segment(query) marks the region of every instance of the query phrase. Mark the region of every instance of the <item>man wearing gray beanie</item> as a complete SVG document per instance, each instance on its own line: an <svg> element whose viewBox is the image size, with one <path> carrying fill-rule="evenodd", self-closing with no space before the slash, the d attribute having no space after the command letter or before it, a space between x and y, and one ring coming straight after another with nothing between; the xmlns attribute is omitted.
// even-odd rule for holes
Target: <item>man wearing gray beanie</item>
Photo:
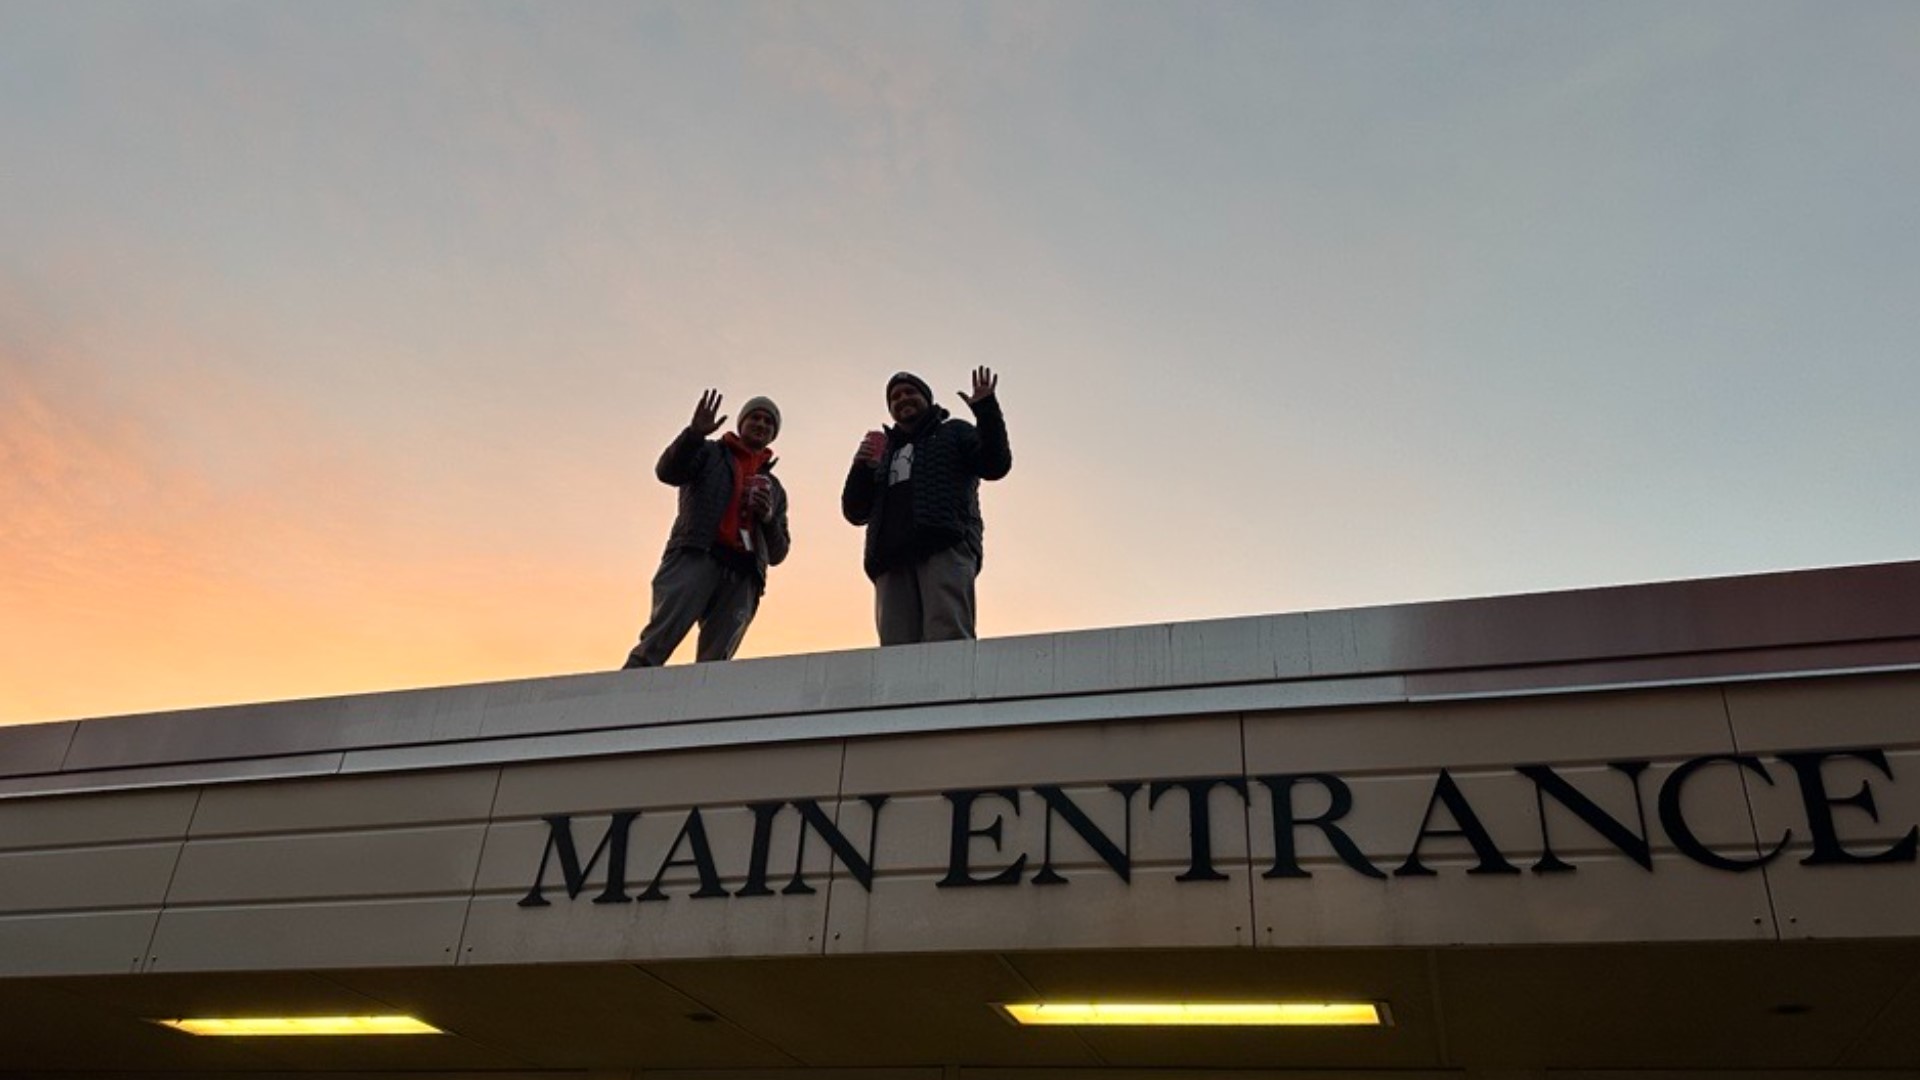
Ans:
<svg viewBox="0 0 1920 1080"><path fill-rule="evenodd" d="M980 481L997 481L1010 472L1011 456L1005 421L996 397L997 377L985 366L972 373L972 394L958 394L974 414L975 424L954 418L934 403L930 385L913 373L899 372L887 382L886 399L893 426L868 433L855 456L843 488L842 509L847 521L866 528L864 569L875 585L877 630L881 645L975 638L975 582L983 563L983 525L978 494Z"/></svg>
<svg viewBox="0 0 1920 1080"><path fill-rule="evenodd" d="M782 426L780 411L771 399L757 396L745 402L736 431L711 440L727 418L718 414L723 395L711 388L703 393L689 424L665 450L655 468L659 481L678 488L678 511L659 567L653 579L651 617L623 666L628 669L663 665L695 624L699 624L696 661L729 660L739 648L764 591L768 567L784 561L790 545L786 493L771 471L775 461L769 446Z"/></svg>

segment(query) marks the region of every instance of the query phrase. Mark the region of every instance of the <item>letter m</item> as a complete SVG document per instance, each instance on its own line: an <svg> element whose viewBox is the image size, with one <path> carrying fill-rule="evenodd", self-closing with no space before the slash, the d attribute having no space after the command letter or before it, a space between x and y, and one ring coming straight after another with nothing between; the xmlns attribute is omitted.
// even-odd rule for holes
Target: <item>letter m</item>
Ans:
<svg viewBox="0 0 1920 1080"><path fill-rule="evenodd" d="M632 901L625 891L625 876L630 824L639 816L639 811L621 811L613 814L607 829L584 866L580 862L571 829L571 815L553 815L542 818L549 826L548 836L535 879L527 895L517 902L520 907L550 906L542 893L552 857L557 853L568 899L576 899L586 884L586 880L604 853L607 858L607 885L593 903L619 903Z"/></svg>

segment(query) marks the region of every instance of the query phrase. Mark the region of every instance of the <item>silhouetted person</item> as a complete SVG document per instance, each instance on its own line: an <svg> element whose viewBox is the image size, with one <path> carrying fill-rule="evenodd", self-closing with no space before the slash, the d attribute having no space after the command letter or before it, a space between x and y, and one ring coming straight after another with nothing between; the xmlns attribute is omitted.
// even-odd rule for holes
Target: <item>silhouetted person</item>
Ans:
<svg viewBox="0 0 1920 1080"><path fill-rule="evenodd" d="M754 397L745 404L736 431L717 440L708 438L726 419L718 414L722 396L711 388L703 393L687 428L666 448L655 469L659 481L679 488L678 512L660 565L652 581L651 617L623 667L662 666L695 623L700 624L696 660L704 662L730 659L738 649L757 610L769 566L781 563L790 549L786 493L770 470L775 462L769 446L779 432L781 420L777 406L767 397Z"/></svg>
<svg viewBox="0 0 1920 1080"><path fill-rule="evenodd" d="M972 373L972 394L959 394L974 414L977 425L953 417L934 403L929 385L914 374L899 372L887 382L886 399L893 426L867 433L854 459L843 488L842 510L849 523L866 526L864 569L875 585L877 630L881 645L973 638L975 634L975 581L983 562L983 525L978 496L980 480L996 481L1010 472L1011 456L1005 422L995 395L997 377L985 366Z"/></svg>

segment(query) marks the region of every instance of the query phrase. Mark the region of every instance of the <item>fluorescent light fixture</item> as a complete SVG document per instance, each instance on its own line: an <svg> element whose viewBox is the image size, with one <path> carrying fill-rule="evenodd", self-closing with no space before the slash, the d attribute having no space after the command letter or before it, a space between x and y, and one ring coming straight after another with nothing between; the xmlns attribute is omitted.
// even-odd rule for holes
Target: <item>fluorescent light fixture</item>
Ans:
<svg viewBox="0 0 1920 1080"><path fill-rule="evenodd" d="M174 1029L200 1036L331 1036L416 1035L443 1034L440 1030L412 1017L401 1015L365 1016L238 1017L159 1020L155 1022Z"/></svg>
<svg viewBox="0 0 1920 1080"><path fill-rule="evenodd" d="M1024 1025L1099 1026L1381 1026L1391 1023L1384 1002L1135 1002L1083 1002L1008 1003L995 1006L1017 1023Z"/></svg>

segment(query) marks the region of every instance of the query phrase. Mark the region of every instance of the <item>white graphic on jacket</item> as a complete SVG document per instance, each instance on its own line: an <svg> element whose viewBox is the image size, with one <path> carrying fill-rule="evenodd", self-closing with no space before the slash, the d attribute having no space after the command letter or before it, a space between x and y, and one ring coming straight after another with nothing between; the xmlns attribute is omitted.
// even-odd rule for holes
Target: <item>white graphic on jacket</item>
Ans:
<svg viewBox="0 0 1920 1080"><path fill-rule="evenodd" d="M914 443L907 443L896 452L891 461L888 478L888 485L898 485L911 479L914 448Z"/></svg>

